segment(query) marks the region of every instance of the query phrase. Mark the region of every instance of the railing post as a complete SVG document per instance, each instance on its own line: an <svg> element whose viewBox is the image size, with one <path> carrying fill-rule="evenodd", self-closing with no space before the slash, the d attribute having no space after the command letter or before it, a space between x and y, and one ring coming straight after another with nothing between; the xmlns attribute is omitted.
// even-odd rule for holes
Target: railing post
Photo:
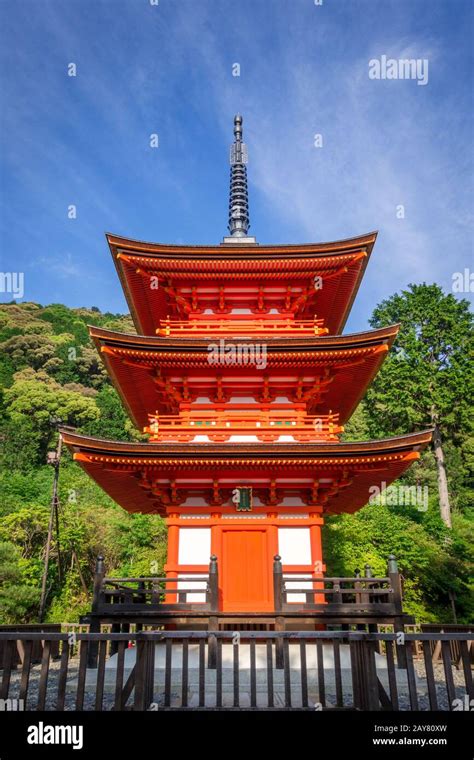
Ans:
<svg viewBox="0 0 474 760"><path fill-rule="evenodd" d="M333 604L342 605L344 602L344 598L341 592L341 585L342 581L340 578L332 582L332 592L331 599ZM349 628L347 624L342 624L341 627L342 630L348 630Z"/></svg>
<svg viewBox="0 0 474 760"><path fill-rule="evenodd" d="M210 610L213 612L218 612L219 608L219 600L218 577L218 563L216 555L211 555L209 566L209 594Z"/></svg>
<svg viewBox="0 0 474 760"><path fill-rule="evenodd" d="M89 629L89 633L100 633L100 624L101 620L100 616L101 608L103 601L103 582L105 575L105 565L103 556L99 555L96 560L93 588L93 593L91 609L91 621ZM88 654L88 668L97 668L98 642L89 641Z"/></svg>
<svg viewBox="0 0 474 760"><path fill-rule="evenodd" d="M150 583L150 588L152 592L150 598L150 604L152 608L155 605L159 605L160 601L160 586L158 581L152 580ZM166 581L163 586L166 588Z"/></svg>
<svg viewBox="0 0 474 760"><path fill-rule="evenodd" d="M147 602L147 597L145 593L144 593L137 595L137 603L144 604L148 603ZM141 580L139 580L137 584L138 590L145 590L145 581Z"/></svg>
<svg viewBox="0 0 474 760"><path fill-rule="evenodd" d="M274 600L274 606L275 612L281 612L283 605L283 574L282 570L281 555L274 555L273 572Z"/></svg>
<svg viewBox="0 0 474 760"><path fill-rule="evenodd" d="M393 604L395 612L394 625L394 629L395 633L404 633L402 594L402 588L401 577L396 559L394 555L390 554L388 558L388 566L387 571L392 592ZM406 651L403 645L396 643L397 657L398 668L406 668Z"/></svg>
<svg viewBox="0 0 474 760"><path fill-rule="evenodd" d="M360 604L365 608L369 604L370 600L370 595L364 592L367 590L368 586L367 582L364 582L363 578L371 577L371 570L370 565L366 564L364 569L365 571L363 576L359 573L359 577L361 578L360 587L361 591L360 596ZM361 630L368 630L367 624L362 624Z"/></svg>
<svg viewBox="0 0 474 760"><path fill-rule="evenodd" d="M372 567L367 562L364 567L364 574L365 578L369 578L373 577L372 571Z"/></svg>
<svg viewBox="0 0 474 760"><path fill-rule="evenodd" d="M209 632L218 630L218 616L211 613L217 613L219 609L218 565L217 559L217 555L211 555L209 566L209 604L211 614L209 618L208 629ZM217 640L216 636L210 634L208 638L208 668L212 669L216 669L217 663Z"/></svg>
<svg viewBox="0 0 474 760"><path fill-rule="evenodd" d="M284 631L285 627L284 620L280 613L282 612L283 606L284 586L281 556L277 554L274 556L273 573L274 596L275 622L275 631L278 632ZM275 665L277 669L283 669L284 665L284 643L282 638L279 637L275 639Z"/></svg>
<svg viewBox="0 0 474 760"><path fill-rule="evenodd" d="M355 601L358 606L363 605L362 585L360 580L354 582L355 597ZM354 578L361 579L361 572L359 568L355 568L354 573ZM365 631L365 623L358 623L356 627L358 631Z"/></svg>
<svg viewBox="0 0 474 760"><path fill-rule="evenodd" d="M369 579L373 577L372 568L369 564L366 564L364 570L365 568L365 578ZM369 623L368 627L368 631L376 633L378 629L376 624ZM366 598L369 605L373 603L373 595L367 594ZM369 590L373 589L373 585L367 583L367 589Z"/></svg>
<svg viewBox="0 0 474 760"><path fill-rule="evenodd" d="M388 558L388 575L392 592L393 604L397 613L402 615L402 594L401 577L398 569L398 565L395 557L392 553Z"/></svg>
<svg viewBox="0 0 474 760"><path fill-rule="evenodd" d="M333 582L333 593L332 595L333 603L338 604L342 604L343 602L343 596L341 592L341 581L340 578L337 582Z"/></svg>
<svg viewBox="0 0 474 760"><path fill-rule="evenodd" d="M103 555L98 555L96 562L93 589L92 608L92 612L98 612L100 604L103 590L103 581L105 574L105 565Z"/></svg>

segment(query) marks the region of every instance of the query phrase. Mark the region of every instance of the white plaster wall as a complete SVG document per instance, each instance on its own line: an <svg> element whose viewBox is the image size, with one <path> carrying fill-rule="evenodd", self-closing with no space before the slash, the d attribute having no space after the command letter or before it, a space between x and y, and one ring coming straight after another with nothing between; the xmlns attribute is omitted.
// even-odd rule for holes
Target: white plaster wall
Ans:
<svg viewBox="0 0 474 760"><path fill-rule="evenodd" d="M310 536L310 528L278 528L278 537L279 553L282 558L283 565L291 565L312 564ZM312 588L311 581L302 580L312 576L304 573L293 576L298 580L292 581L288 581L286 585L288 589L293 588ZM287 599L288 603L297 602L303 602L307 600L304 594L288 594Z"/></svg>
<svg viewBox="0 0 474 760"><path fill-rule="evenodd" d="M278 539L279 553L282 558L282 563L288 565L312 564L311 555L310 529L306 527L301 528L278 528Z"/></svg>
<svg viewBox="0 0 474 760"><path fill-rule="evenodd" d="M211 552L211 528L185 528L179 527L178 563L188 565L208 565ZM183 580L178 582L178 589L186 588L199 589L206 589L206 581L204 580L197 583ZM189 603L196 603L205 602L205 594L201 593L188 593L185 600ZM193 575L192 577L199 578L205 576ZM178 579L184 576L178 575Z"/></svg>
<svg viewBox="0 0 474 760"><path fill-rule="evenodd" d="M188 565L197 564L201 564L209 565L211 550L211 528L183 528L179 527L179 540L178 563Z"/></svg>

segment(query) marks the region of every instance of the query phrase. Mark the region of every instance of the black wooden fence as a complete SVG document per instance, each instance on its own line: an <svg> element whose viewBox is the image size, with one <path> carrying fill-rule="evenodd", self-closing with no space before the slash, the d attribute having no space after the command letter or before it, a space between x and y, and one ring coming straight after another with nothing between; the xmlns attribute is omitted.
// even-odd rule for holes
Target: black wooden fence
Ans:
<svg viewBox="0 0 474 760"><path fill-rule="evenodd" d="M200 631L165 631L160 632L73 634L0 632L4 652L0 696L0 709L53 710L126 710L221 709L308 710L341 709L370 710L467 710L474 697L471 658L472 633L433 633L400 634L336 631L332 632ZM43 641L41 663L31 661L35 641ZM92 646L98 649L97 669L88 668L89 650ZM15 654L20 641L24 654L21 666L15 667ZM432 652L439 642L442 663L433 665ZM451 645L455 641L460 654L459 663L453 662ZM116 650L113 660L107 660L111 642ZM415 661L416 643L423 656ZM59 656L52 657L55 646Z"/></svg>

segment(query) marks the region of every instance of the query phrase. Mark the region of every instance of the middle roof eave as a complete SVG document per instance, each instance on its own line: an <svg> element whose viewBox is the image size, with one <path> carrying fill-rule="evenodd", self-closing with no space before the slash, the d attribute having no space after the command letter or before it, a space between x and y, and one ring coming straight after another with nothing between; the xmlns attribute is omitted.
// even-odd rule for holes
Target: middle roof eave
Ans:
<svg viewBox="0 0 474 760"><path fill-rule="evenodd" d="M422 450L432 441L433 429L425 430L383 439L332 443L231 443L187 443L173 444L121 441L94 437L77 433L67 429L60 429L64 442L74 451L92 452L106 456L179 458L184 457L211 458L246 457L251 456L267 458L280 457L302 458L314 456L319 457L334 457L382 455Z"/></svg>
<svg viewBox="0 0 474 760"><path fill-rule="evenodd" d="M342 335L300 336L277 336L255 335L251 338L242 336L216 336L189 338L191 337L177 337L149 336L120 332L97 327L92 325L88 327L90 335L100 350L100 345L107 345L139 350L161 352L206 351L210 343L214 343L221 338L227 341L244 343L248 341L260 342L264 341L270 351L284 350L290 352L301 350L312 351L344 350L386 343L391 346L399 330L400 325L394 324L383 328Z"/></svg>
<svg viewBox="0 0 474 760"><path fill-rule="evenodd" d="M346 336L328 336L285 339L281 338L263 339L266 344L267 373L272 371L272 366L281 372L283 367L298 372L319 372L322 367L332 367L334 376L339 378L337 383L332 383L324 399L316 404L317 413L325 413L329 410L340 413L340 421L343 425L353 412L382 363L398 331L398 325ZM139 429L148 423L148 414L166 411L157 394L157 387L150 371L155 367L166 374L197 372L205 368L207 373L237 369L225 364L218 364L211 368L209 362L209 347L216 339L178 339L132 335L91 327L90 333L127 411ZM244 370L254 370L251 366Z"/></svg>

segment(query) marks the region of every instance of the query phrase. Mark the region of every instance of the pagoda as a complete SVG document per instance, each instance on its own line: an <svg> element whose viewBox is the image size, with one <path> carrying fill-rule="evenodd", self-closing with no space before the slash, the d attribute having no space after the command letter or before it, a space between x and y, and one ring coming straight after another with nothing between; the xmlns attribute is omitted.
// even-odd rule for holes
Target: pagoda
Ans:
<svg viewBox="0 0 474 760"><path fill-rule="evenodd" d="M403 474L431 439L431 430L388 439L348 443L340 440L344 427L389 352L399 326L341 335L376 240L376 232L337 242L299 245L260 245L248 232L247 150L242 138L242 117L234 119L234 140L231 150L229 234L219 246L190 246L147 243L107 234L107 240L138 334L125 334L91 326L90 333L133 424L148 434L148 442L110 441L63 431L63 437L80 466L127 512L163 515L168 528L167 578L176 579L191 575L205 577L213 554L219 563L218 609L223 613L269 613L275 609L272 579L273 558L281 557L284 572L295 578L324 578L325 568L321 532L326 513L353 513L367 504L373 486L384 487Z"/></svg>

